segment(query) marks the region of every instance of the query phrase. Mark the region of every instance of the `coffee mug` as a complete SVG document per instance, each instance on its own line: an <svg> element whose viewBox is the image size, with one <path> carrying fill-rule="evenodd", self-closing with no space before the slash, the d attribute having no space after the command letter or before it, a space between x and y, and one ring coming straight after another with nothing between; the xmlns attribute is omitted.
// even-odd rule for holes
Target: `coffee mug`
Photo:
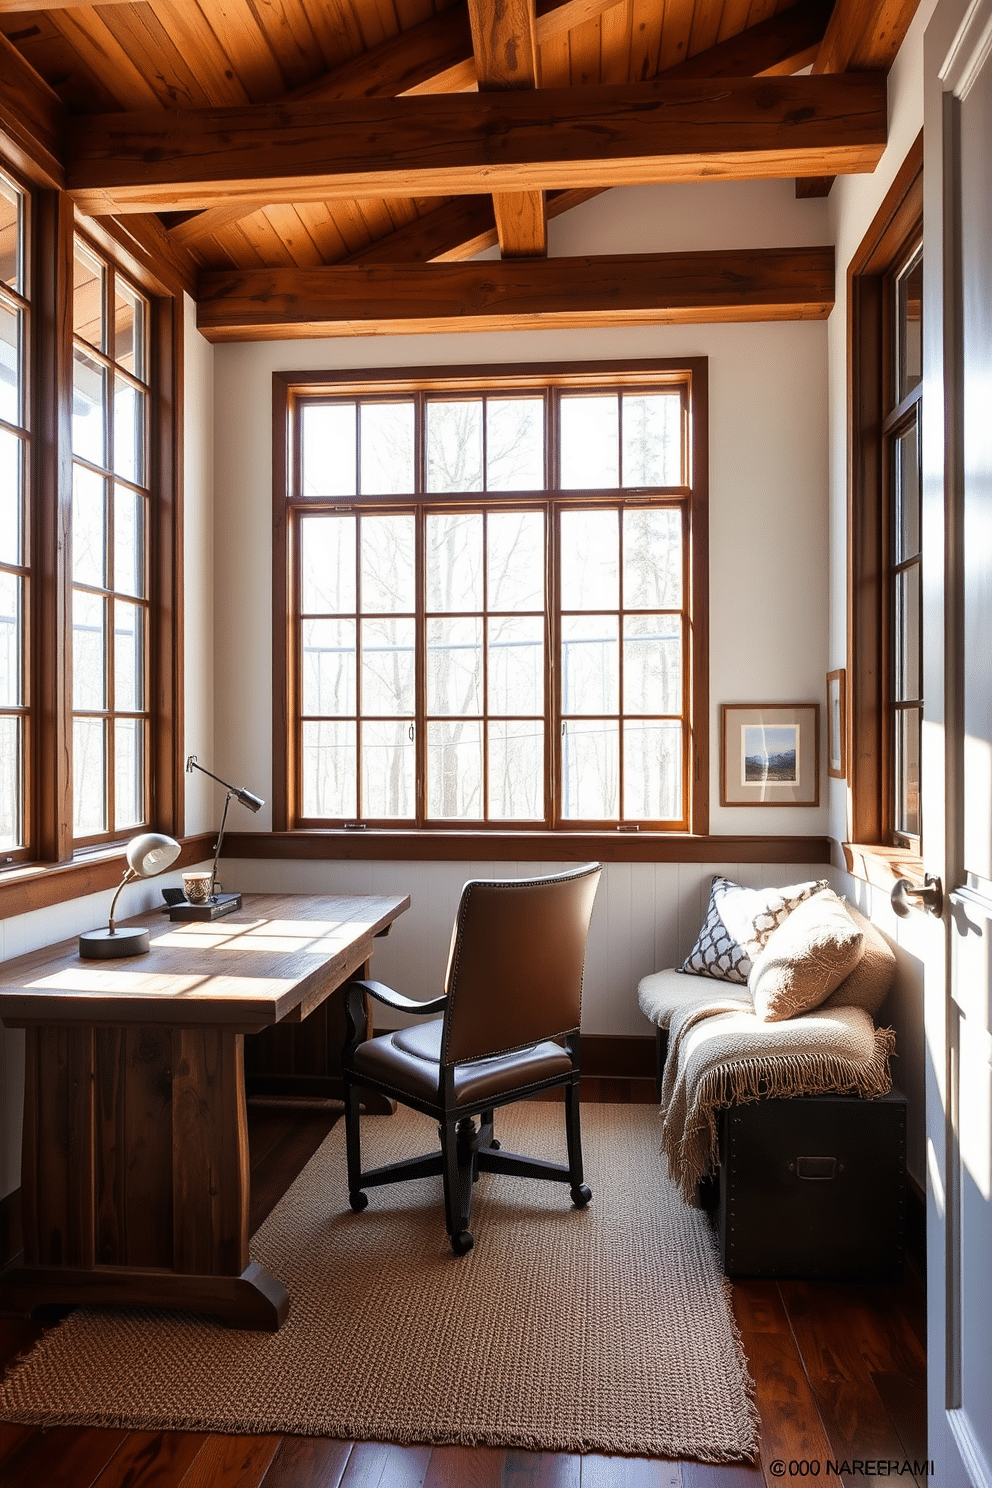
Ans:
<svg viewBox="0 0 992 1488"><path fill-rule="evenodd" d="M209 900L212 875L210 872L189 872L182 875L184 891L188 902L192 904L204 904Z"/></svg>

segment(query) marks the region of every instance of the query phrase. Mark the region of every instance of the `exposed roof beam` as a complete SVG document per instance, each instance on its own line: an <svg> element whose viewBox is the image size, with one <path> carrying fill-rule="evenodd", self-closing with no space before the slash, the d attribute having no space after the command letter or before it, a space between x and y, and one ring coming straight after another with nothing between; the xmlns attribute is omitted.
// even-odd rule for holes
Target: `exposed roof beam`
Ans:
<svg viewBox="0 0 992 1488"><path fill-rule="evenodd" d="M813 67L814 73L833 73L851 70L889 70L919 5L919 0L836 0L828 27Z"/></svg>
<svg viewBox="0 0 992 1488"><path fill-rule="evenodd" d="M808 65L816 54L830 14L830 0L814 0L798 5L663 72L664 78L787 75ZM490 198L463 196L443 205L347 257L345 263L419 262L467 259L498 242ZM600 189L551 193L546 196L546 216L551 219L602 193Z"/></svg>
<svg viewBox="0 0 992 1488"><path fill-rule="evenodd" d="M289 337L585 326L813 319L826 318L834 302L834 255L832 247L518 260L445 264L201 272L198 285L197 327L211 341Z"/></svg>
<svg viewBox="0 0 992 1488"><path fill-rule="evenodd" d="M498 243L492 196L486 195L457 197L388 235L354 252L340 262L347 264L416 263L465 260ZM597 190L551 192L546 194L546 217L550 220L601 194Z"/></svg>
<svg viewBox="0 0 992 1488"><path fill-rule="evenodd" d="M539 86L539 60L535 37L534 0L468 0L468 5L479 91L484 93L517 90L531 90ZM544 257L547 252L547 225L545 191L493 193L493 205L501 257Z"/></svg>
<svg viewBox="0 0 992 1488"><path fill-rule="evenodd" d="M887 73L905 37L920 0L836 0L823 40L812 66L813 75L822 75L851 71L877 70ZM833 183L834 176L797 178L796 195L803 198L827 196Z"/></svg>
<svg viewBox="0 0 992 1488"><path fill-rule="evenodd" d="M61 188L64 184L62 148L65 113L62 103L54 92L24 59L9 40L0 33L0 134L5 138L12 163L38 185Z"/></svg>
<svg viewBox="0 0 992 1488"><path fill-rule="evenodd" d="M746 179L804 175L824 165L836 173L872 171L885 148L886 134L886 81L880 74L860 73L826 77L659 81L637 85L396 99L334 104L299 104L94 116L75 121L68 147L66 186L82 212L93 215L182 209L262 196L268 203L401 196L576 188L698 179Z"/></svg>
<svg viewBox="0 0 992 1488"><path fill-rule="evenodd" d="M326 101L464 91L476 87L477 76L468 11L466 5L456 5L389 39L286 95L285 102L304 98ZM538 45L611 8L621 0L538 0L534 31ZM170 230L176 242L187 243L212 234L269 203L258 201L209 208Z"/></svg>

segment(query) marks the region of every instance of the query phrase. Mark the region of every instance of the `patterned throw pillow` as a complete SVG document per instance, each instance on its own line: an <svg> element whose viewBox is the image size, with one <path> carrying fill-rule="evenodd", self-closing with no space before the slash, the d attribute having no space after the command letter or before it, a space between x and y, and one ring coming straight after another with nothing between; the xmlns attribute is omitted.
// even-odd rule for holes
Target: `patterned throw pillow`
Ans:
<svg viewBox="0 0 992 1488"><path fill-rule="evenodd" d="M779 888L749 889L718 876L713 877L706 919L694 946L678 971L739 984L747 984L753 961L773 932L797 906L828 885L825 879Z"/></svg>

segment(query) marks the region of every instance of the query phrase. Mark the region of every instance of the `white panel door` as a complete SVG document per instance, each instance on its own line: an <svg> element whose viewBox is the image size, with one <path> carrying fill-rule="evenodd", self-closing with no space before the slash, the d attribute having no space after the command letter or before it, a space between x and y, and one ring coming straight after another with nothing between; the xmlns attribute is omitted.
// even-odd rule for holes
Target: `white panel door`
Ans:
<svg viewBox="0 0 992 1488"><path fill-rule="evenodd" d="M930 1450L942 1488L992 1488L992 0L940 0L926 34L924 510L924 620L927 706L923 766L924 850L930 872L941 874L945 892L943 929L935 923L926 972L928 1075L930 1378Z"/></svg>

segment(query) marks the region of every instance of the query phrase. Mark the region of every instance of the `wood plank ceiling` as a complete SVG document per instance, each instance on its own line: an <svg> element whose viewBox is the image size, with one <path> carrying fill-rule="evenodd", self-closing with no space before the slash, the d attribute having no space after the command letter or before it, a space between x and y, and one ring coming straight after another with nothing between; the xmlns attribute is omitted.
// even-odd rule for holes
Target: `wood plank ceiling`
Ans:
<svg viewBox="0 0 992 1488"><path fill-rule="evenodd" d="M799 195L823 194L836 172L873 169L885 144L885 76L919 0L699 0L433 0L106 0L94 7L63 0L0 0L0 78L28 121L47 119L46 158L57 156L78 209L169 259L182 281L198 285L206 334L224 337L376 328L373 304L394 264L391 327L418 328L454 317L462 322L575 323L614 308L632 318L692 318L686 295L700 299L700 318L733 318L733 286L739 287L739 319L783 314L790 297L796 315L824 315L824 259L795 263L777 287L771 259L734 266L657 264L653 278L643 263L627 276L622 259L586 270L578 319L569 320L563 260L534 265L547 251L547 220L622 182L794 175ZM466 259L498 242L505 267L489 264L495 296L475 279L410 275L411 267ZM333 275L333 266L376 273ZM530 261L523 280L510 261Z"/></svg>

